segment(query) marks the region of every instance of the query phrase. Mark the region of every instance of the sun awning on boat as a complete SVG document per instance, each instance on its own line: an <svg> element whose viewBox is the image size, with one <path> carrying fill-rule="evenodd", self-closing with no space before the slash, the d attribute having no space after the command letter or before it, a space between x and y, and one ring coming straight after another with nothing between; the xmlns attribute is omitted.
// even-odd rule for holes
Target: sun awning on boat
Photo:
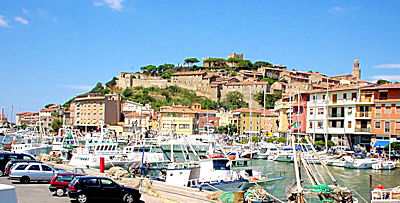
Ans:
<svg viewBox="0 0 400 203"><path fill-rule="evenodd" d="M383 148L387 146L388 144L389 146L390 141L388 140L379 140L375 142L373 146L374 147Z"/></svg>

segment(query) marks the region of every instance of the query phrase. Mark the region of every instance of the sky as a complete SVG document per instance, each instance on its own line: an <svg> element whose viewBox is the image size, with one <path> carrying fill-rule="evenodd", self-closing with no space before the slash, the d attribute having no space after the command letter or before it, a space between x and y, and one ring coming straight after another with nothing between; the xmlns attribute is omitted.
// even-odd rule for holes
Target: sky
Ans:
<svg viewBox="0 0 400 203"><path fill-rule="evenodd" d="M254 61L261 60L284 65L291 69L307 71L311 70L330 75L351 74L354 59L359 59L362 79L369 81L380 79L400 81L400 0L356 1L213 1L170 0L166 1L136 0L41 0L37 1L25 0L0 0L0 106L5 107L6 115L10 118L12 104L15 112L39 110L49 103L62 104L74 96L88 91L99 81L105 83L122 71L135 72L147 64L182 63L186 57L224 57L233 52L244 54L244 58Z"/></svg>

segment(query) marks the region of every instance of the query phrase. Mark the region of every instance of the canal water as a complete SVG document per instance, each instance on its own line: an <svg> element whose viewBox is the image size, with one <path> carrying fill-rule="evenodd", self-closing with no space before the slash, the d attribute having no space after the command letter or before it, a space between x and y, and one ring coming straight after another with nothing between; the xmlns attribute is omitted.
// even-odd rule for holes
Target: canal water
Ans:
<svg viewBox="0 0 400 203"><path fill-rule="evenodd" d="M400 169L392 170L384 170L360 169L351 169L339 167L328 166L336 180L337 180L340 186L344 186L354 190L359 194L353 193L354 196L358 198L360 202L363 202L359 195L361 195L365 200L369 201L370 197L369 186L369 176L372 175L373 182L372 186L382 185L386 188L400 186ZM253 166L263 166L263 173L270 173L280 171L286 171L286 178L275 183L265 186L265 189L279 198L285 199L285 190L291 181L295 179L294 164L286 162L280 162L265 160L253 159L251 162ZM326 178L327 184L332 184L332 181L329 182L329 177L324 171L321 165L314 165L322 173L321 175ZM307 180L306 174L302 171L304 183L303 182L303 187L307 187L310 185Z"/></svg>

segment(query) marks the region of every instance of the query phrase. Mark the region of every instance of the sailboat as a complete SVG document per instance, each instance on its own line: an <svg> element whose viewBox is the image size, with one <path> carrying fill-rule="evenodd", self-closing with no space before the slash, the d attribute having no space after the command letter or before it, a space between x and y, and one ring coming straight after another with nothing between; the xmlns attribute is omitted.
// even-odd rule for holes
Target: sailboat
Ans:
<svg viewBox="0 0 400 203"><path fill-rule="evenodd" d="M343 203L358 202L358 200L353 197L352 191L345 187L341 187L333 176L329 169L322 160L313 146L307 136L306 139L309 144L295 144L295 139L292 134L291 138L293 149L294 169L295 171L296 179L290 183L286 190L286 195L288 199L288 202L312 202L313 199L319 199L319 202L338 202ZM312 151L316 157L320 160L322 167L317 167L317 165L310 163L304 158L304 154L303 150L296 151L296 145L300 146L301 149L311 147ZM301 167L303 167L310 186L305 186L306 181L301 175ZM327 177L323 174L327 174L331 183L328 185ZM321 173L324 171L326 173Z"/></svg>

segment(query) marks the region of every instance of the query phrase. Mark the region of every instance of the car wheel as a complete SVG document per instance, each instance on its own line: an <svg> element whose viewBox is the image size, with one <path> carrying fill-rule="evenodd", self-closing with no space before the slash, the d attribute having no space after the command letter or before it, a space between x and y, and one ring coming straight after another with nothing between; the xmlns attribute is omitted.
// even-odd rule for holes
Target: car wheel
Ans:
<svg viewBox="0 0 400 203"><path fill-rule="evenodd" d="M30 181L29 177L23 176L22 178L21 176L20 182L24 184L28 184Z"/></svg>
<svg viewBox="0 0 400 203"><path fill-rule="evenodd" d="M60 188L58 189L57 189L55 193L56 193L56 195L60 197L64 196L65 192L65 190Z"/></svg>
<svg viewBox="0 0 400 203"><path fill-rule="evenodd" d="M84 203L88 202L88 199L86 195L82 193L83 194L79 194L76 199L79 203Z"/></svg>
<svg viewBox="0 0 400 203"><path fill-rule="evenodd" d="M133 203L135 199L134 198L132 194L126 193L128 194L125 194L123 198L123 202L128 203Z"/></svg>

